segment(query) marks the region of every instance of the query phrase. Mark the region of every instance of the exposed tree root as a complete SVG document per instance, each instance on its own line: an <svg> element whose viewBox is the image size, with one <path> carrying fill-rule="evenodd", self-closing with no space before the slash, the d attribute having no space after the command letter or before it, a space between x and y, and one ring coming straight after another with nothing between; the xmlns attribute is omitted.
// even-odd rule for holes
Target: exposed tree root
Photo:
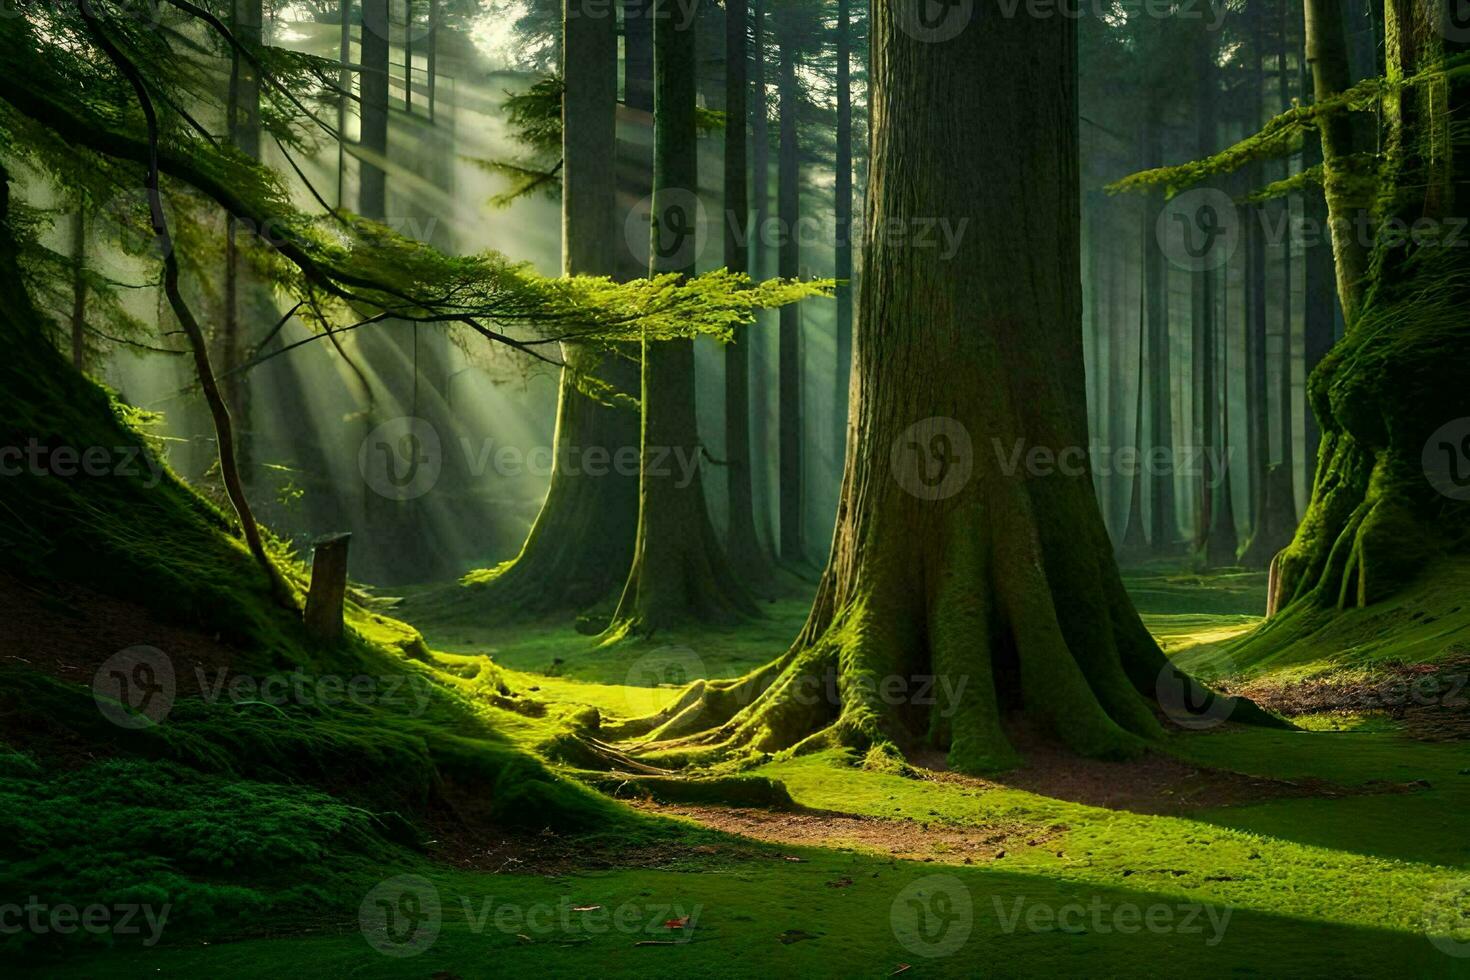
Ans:
<svg viewBox="0 0 1470 980"><path fill-rule="evenodd" d="M1153 704L1159 685L1193 684L1169 668L1120 590L1099 583L1097 563L1081 575L1094 578L1093 598L1069 588L1074 620L1083 606L1096 629L1078 630L1075 643L1065 635L1056 607L1057 583L1047 581L1026 493L1011 492L1008 508L993 507L988 518L956 511L946 551L932 562L932 584L922 589L898 562L821 628L808 630L783 657L736 681L696 681L670 706L651 716L606 726L603 735L624 739L627 753L664 765L701 764L778 752L802 753L838 746L869 753L875 765L921 749L943 749L954 769L975 773L1005 770L1021 762L1005 733L1005 715L1019 711L1077 754L1108 759L1133 758L1164 733ZM1236 720L1279 723L1250 704L1241 703Z"/></svg>

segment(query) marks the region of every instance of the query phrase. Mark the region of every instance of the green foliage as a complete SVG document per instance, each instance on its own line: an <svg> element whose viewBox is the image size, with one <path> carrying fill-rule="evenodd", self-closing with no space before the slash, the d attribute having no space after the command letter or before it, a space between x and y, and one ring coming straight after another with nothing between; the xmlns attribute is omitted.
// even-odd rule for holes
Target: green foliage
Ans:
<svg viewBox="0 0 1470 980"><path fill-rule="evenodd" d="M77 769L54 769L29 756L8 751L0 756L0 887L9 896L43 895L49 904L168 903L167 928L193 934L238 930L260 917L315 913L325 904L344 905L371 884L369 856L381 858L383 845L372 815L315 790L212 776L176 764L128 759L102 760ZM11 952L36 952L64 941L101 941L84 933L71 937L22 931L6 938Z"/></svg>
<svg viewBox="0 0 1470 980"><path fill-rule="evenodd" d="M1132 174L1107 186L1108 193L1138 192L1160 187L1170 197L1205 180L1235 172L1254 162L1285 157L1300 151L1303 135L1330 114L1377 112L1387 99L1414 90L1455 82L1470 75L1470 55L1462 55L1404 79L1369 78L1330 98L1307 105L1298 105L1273 117L1259 130L1210 157L1175 166L1158 168ZM1343 163L1348 169L1341 177L1350 199L1370 202L1381 185L1377 157L1362 156Z"/></svg>
<svg viewBox="0 0 1470 980"><path fill-rule="evenodd" d="M831 284L798 285L774 282L750 290L747 278L714 274L683 282L675 277L621 284L609 280L549 279L497 253L452 257L373 222L340 211L311 216L292 205L290 188L281 174L201 134L183 104L208 104L216 98L219 66L184 57L170 45L180 33L198 32L212 44L227 45L224 35L192 17L175 32L145 30L131 20L112 18L89 23L73 8L29 8L0 38L0 130L5 139L5 160L25 162L69 193L104 202L120 189L130 194L132 223L147 228L142 169L151 152L132 91L99 49L95 33L103 32L154 86L163 129L157 155L173 208L226 211L265 245L261 269L278 287L302 302L302 318L324 331L357 328L389 319L463 327L489 340L535 353L538 346L565 340L601 344L727 334L762 306L827 293ZM333 98L334 63L241 45L241 55L259 64L272 110L266 113L268 134L286 147L308 148L321 132L335 135L309 103ZM548 107L559 100L559 82L550 80L531 93L520 110L534 144L548 146L559 123L547 118ZM532 328L542 340L517 341L499 328ZM187 0L168 0L170 18L188 13ZM186 230L180 247L192 244Z"/></svg>

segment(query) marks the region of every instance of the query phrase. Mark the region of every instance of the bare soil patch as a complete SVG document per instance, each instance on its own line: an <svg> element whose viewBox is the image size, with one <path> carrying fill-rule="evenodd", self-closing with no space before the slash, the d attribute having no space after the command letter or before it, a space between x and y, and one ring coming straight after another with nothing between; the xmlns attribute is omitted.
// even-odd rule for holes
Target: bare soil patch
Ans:
<svg viewBox="0 0 1470 980"><path fill-rule="evenodd" d="M140 606L80 587L50 583L42 586L0 574L0 666L17 666L32 669L64 680L90 685L99 666L115 653L133 646L152 646L166 653L174 663L179 694L197 694L198 666L210 676L236 662L241 654L218 638L196 630L167 623Z"/></svg>
<svg viewBox="0 0 1470 980"><path fill-rule="evenodd" d="M1379 716L1398 722L1407 736L1426 741L1454 741L1470 739L1470 653L1435 663L1385 665L1371 674L1331 672L1287 683L1261 682L1246 684L1229 692L1251 698L1264 708L1287 717L1314 714L1366 715Z"/></svg>

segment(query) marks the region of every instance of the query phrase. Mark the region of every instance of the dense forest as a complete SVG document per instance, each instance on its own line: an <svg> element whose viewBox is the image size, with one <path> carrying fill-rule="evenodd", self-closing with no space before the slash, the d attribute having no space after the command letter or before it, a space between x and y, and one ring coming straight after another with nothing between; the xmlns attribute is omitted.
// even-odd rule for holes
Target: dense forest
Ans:
<svg viewBox="0 0 1470 980"><path fill-rule="evenodd" d="M0 955L16 976L512 976L1458 976L1470 977L1470 214L1470 21L1458 0L6 0L0 21Z"/></svg>

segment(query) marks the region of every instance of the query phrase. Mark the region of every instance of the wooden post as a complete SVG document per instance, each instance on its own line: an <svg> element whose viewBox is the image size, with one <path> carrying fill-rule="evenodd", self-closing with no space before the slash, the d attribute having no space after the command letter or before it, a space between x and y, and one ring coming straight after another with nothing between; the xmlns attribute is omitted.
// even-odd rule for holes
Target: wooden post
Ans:
<svg viewBox="0 0 1470 980"><path fill-rule="evenodd" d="M351 535L345 532L325 536L314 542L314 554L312 574L305 612L305 621L309 635L324 642L334 642L340 640L343 630L343 611L347 580L347 565L348 547Z"/></svg>

